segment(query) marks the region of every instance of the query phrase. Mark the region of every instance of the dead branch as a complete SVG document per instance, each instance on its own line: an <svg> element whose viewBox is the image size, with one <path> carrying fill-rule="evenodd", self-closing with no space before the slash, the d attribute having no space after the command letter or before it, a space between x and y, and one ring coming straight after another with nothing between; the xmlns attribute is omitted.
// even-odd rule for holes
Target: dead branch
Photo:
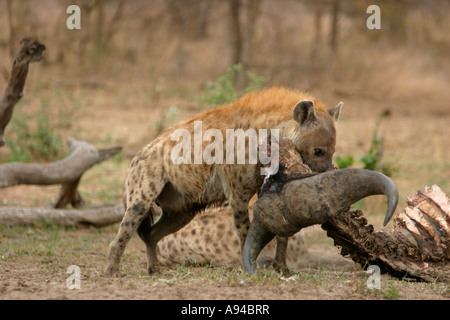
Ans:
<svg viewBox="0 0 450 320"><path fill-rule="evenodd" d="M0 225L28 225L43 222L52 223L61 226L71 227L90 226L100 227L119 222L122 220L124 213L124 207L121 203L113 206L106 206L98 208L86 209L82 210L78 209L64 210L66 209L36 208L10 207L0 207Z"/></svg>
<svg viewBox="0 0 450 320"><path fill-rule="evenodd" d="M105 42L109 42L112 37L117 30L117 23L119 22L124 10L125 3L124 0L119 0L116 7L115 11L106 28Z"/></svg>
<svg viewBox="0 0 450 320"><path fill-rule="evenodd" d="M67 140L70 150L70 155L64 159L55 162L43 164L14 163L9 163L0 165L0 188L5 187L22 184L35 185L47 185L62 184L62 187L59 198L54 207L61 208L70 203L76 207L82 204L82 200L77 191L77 187L80 179L84 172L96 164L108 159L120 151L122 147L116 147L98 150L89 143L70 138Z"/></svg>
<svg viewBox="0 0 450 320"><path fill-rule="evenodd" d="M26 38L21 41L21 45L15 57L10 77L7 85L0 100L0 147L4 145L4 131L12 116L14 106L22 97L29 66L29 62L36 62L41 60L44 49L45 51L45 46L34 39L30 38Z"/></svg>

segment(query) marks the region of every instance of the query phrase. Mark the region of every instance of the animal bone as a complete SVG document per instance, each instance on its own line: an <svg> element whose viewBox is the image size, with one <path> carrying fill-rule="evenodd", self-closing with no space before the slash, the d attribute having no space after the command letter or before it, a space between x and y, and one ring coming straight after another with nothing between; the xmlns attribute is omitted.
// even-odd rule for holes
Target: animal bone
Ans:
<svg viewBox="0 0 450 320"><path fill-rule="evenodd" d="M390 220L396 208L398 200L398 190L392 180L380 173L362 169L345 169L330 171L304 178L305 174L287 173L282 170L263 185L259 198L254 205L254 217L243 250L243 261L245 269L251 273L255 272L255 262L258 255L268 242L275 236L287 237L291 236L303 228L316 224L322 224L328 221L329 219L359 200L371 195L383 194L387 197L388 205L384 225ZM289 143L283 147L294 148ZM301 162L301 158L298 154L298 161Z"/></svg>

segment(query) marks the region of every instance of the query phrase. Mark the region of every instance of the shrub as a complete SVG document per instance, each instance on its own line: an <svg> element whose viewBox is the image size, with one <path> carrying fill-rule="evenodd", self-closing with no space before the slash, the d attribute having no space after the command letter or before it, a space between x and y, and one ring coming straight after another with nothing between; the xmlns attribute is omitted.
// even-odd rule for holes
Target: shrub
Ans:
<svg viewBox="0 0 450 320"><path fill-rule="evenodd" d="M237 64L228 68L225 74L212 82L208 82L204 90L199 99L200 106L203 107L205 103L208 105L221 105L235 100L249 91L260 89L268 80L267 78L253 74L249 71L246 72L246 76L248 80L248 85L242 90L238 90L235 85L237 76L242 69L242 64Z"/></svg>

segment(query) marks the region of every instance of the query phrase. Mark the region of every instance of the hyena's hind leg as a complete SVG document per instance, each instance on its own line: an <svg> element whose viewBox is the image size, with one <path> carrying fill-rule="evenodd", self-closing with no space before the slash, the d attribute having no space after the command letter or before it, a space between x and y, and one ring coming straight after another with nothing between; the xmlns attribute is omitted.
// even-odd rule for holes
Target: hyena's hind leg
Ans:
<svg viewBox="0 0 450 320"><path fill-rule="evenodd" d="M146 245L147 259L147 270L149 274L151 274L159 271L160 264L157 257L157 244L162 238L179 230L189 223L193 217L192 212L179 212L163 211L160 217L155 224L150 226L150 222L148 218L143 221L137 230L140 237Z"/></svg>
<svg viewBox="0 0 450 320"><path fill-rule="evenodd" d="M120 276L119 270L120 260L125 248L131 237L141 224L151 213L155 200L163 188L165 182L158 179L148 179L150 176L139 170L130 170L130 174L127 178L127 206L125 214L115 238L110 244L107 265L104 272L104 276Z"/></svg>
<svg viewBox="0 0 450 320"><path fill-rule="evenodd" d="M180 193L174 189L171 183L169 181L157 199L157 203L162 208L162 214L153 226L149 216L143 220L137 231L140 237L146 245L147 257L147 270L149 274L159 271L159 263L157 257L157 244L163 237L176 232L188 224L199 210L203 209L203 206L199 205L193 205L186 201Z"/></svg>
<svg viewBox="0 0 450 320"><path fill-rule="evenodd" d="M123 219L120 225L117 235L111 243L109 247L109 251L107 265L104 272L103 276L120 276L119 270L120 260L123 253L128 242L133 234L141 223L144 218L148 216L150 208L143 204L136 204L127 208Z"/></svg>

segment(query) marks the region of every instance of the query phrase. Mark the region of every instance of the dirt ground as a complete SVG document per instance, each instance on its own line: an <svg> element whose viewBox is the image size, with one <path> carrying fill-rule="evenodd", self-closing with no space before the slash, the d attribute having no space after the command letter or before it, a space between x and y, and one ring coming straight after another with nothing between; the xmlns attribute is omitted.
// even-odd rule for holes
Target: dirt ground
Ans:
<svg viewBox="0 0 450 320"><path fill-rule="evenodd" d="M406 281L399 281L383 275L381 279L381 289L368 289L366 284L368 276L360 270L342 272L333 270L333 266L325 266L319 270L306 270L289 278L284 278L272 271L261 275L249 276L240 269L217 268L198 266L166 268L159 275L149 276L144 274L144 252L138 248L139 243L135 241L129 246L127 257L123 262L127 276L120 279L109 279L100 277L104 265L105 251L82 247L66 248L68 252L59 252L60 248L54 248L40 254L38 259L32 259L28 262L19 261L16 257L2 257L0 283L0 299L170 299L268 299L396 299L444 299L449 298L445 286L440 284L410 283ZM74 273L66 273L70 263L77 263L81 270L80 289L68 290L67 279ZM92 230L83 231L56 231L63 236L75 237L75 241L84 241L82 237L92 237ZM311 252L323 255L327 250L325 245L314 245ZM102 233L97 244L107 244L107 238L113 236L113 232ZM36 237L28 234L24 237Z"/></svg>
<svg viewBox="0 0 450 320"><path fill-rule="evenodd" d="M117 225L102 228L68 229L43 224L32 227L1 227L0 299L63 299L102 300L116 299L185 300L222 299L240 300L357 299L449 299L448 283L418 283L393 278L387 275L381 275L379 288L369 289L368 284L372 283L367 273L357 266L343 270L338 264L340 257L337 250L319 227L314 227L306 232L309 254L321 258L328 258L327 262L315 269L305 269L286 277L269 269L261 270L250 276L240 267L187 266L183 265L163 267L160 273L150 276L145 273L145 249L138 236L133 237L125 252L121 267L125 277L117 279L105 278L101 276L105 263L108 244L115 234ZM72 289L76 283L73 279L75 272L69 268L73 264L80 268L80 278L79 289Z"/></svg>

